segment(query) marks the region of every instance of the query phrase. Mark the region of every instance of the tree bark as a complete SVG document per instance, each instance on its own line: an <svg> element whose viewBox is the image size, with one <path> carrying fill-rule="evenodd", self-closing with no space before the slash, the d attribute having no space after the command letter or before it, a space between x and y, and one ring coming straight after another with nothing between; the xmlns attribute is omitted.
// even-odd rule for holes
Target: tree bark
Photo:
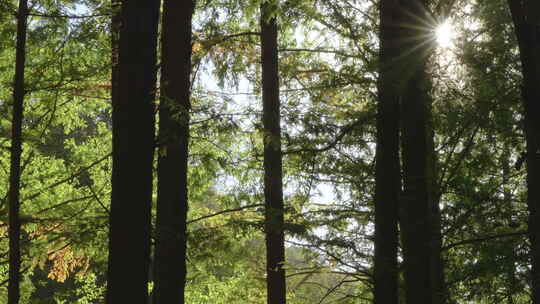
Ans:
<svg viewBox="0 0 540 304"><path fill-rule="evenodd" d="M113 158L109 245L108 278L106 302L110 304L125 303L146 304L148 300L148 279L150 244L150 228L152 193L152 175L155 125L154 107L156 76L156 58L157 32L160 2L156 0L121 0L119 13L118 62L113 69L112 81L113 135Z"/></svg>
<svg viewBox="0 0 540 304"><path fill-rule="evenodd" d="M540 3L536 0L508 0L509 5L519 46L523 78L522 93L522 101L524 108L526 142L527 148L526 158L527 164L527 201L529 213L528 229L531 246L531 259L532 263L531 278L532 304L540 304L540 118L540 75Z"/></svg>
<svg viewBox="0 0 540 304"><path fill-rule="evenodd" d="M191 56L192 18L195 2L190 0L182 1L164 0L162 24L161 59L161 92L159 112L160 117L159 126L158 188L156 234L154 285L153 297L155 304L161 304L172 303L183 304L186 279L186 249L187 241L186 226L188 207L188 187L187 183L189 130Z"/></svg>
<svg viewBox="0 0 540 304"><path fill-rule="evenodd" d="M426 1L410 1L402 3L403 19L402 38L403 42L401 47L403 54L402 62L404 69L402 75L404 79L401 119L402 118L403 193L402 198L406 215L404 227L404 252L406 303L425 304L432 303L434 287L430 276L435 275L431 266L437 260L432 254L432 234L431 217L433 201L430 194L433 186L432 176L433 172L429 169L433 164L429 143L428 121L430 104L430 83L426 70L427 63L432 44L426 40L430 36L423 20L428 20L426 14L427 10Z"/></svg>
<svg viewBox="0 0 540 304"><path fill-rule="evenodd" d="M286 304L286 287L285 272L283 265L285 259L284 236L284 205L283 198L281 141L279 86L278 63L277 32L277 26L276 19L273 15L277 5L276 1L269 1L261 4L261 18L260 22L261 30L262 87L263 111L264 171L265 217L266 252L267 258L267 304Z"/></svg>
<svg viewBox="0 0 540 304"><path fill-rule="evenodd" d="M11 138L10 173L8 198L9 202L9 270L8 293L8 304L18 304L20 297L20 271L21 265L20 242L20 232L21 228L20 217L20 190L21 168L23 107L25 92L24 74L25 72L26 50L27 19L28 13L27 0L20 0L17 15L17 34L15 75L14 79Z"/></svg>
<svg viewBox="0 0 540 304"><path fill-rule="evenodd" d="M380 0L380 55L378 89L377 124L376 168L375 189L375 247L374 270L374 304L398 304L398 289L397 285L398 277L397 261L398 233L397 227L398 217L398 202L400 187L399 142L399 79L400 70L398 62L399 54L399 27L400 13L397 0Z"/></svg>

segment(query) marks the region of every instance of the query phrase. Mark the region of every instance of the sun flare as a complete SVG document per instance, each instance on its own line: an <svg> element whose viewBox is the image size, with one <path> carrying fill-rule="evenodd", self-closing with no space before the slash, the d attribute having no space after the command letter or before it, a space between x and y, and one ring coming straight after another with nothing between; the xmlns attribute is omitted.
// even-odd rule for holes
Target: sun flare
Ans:
<svg viewBox="0 0 540 304"><path fill-rule="evenodd" d="M435 32L436 40L439 46L443 48L448 48L452 46L453 45L454 33L452 26L449 22L445 22L441 24L435 29Z"/></svg>

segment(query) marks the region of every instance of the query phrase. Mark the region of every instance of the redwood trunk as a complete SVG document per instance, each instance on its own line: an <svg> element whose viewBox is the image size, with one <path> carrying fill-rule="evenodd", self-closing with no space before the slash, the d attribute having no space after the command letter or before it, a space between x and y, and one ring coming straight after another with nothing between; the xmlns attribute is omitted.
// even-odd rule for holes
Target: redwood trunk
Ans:
<svg viewBox="0 0 540 304"><path fill-rule="evenodd" d="M123 0L118 2L122 6L119 12L118 61L113 69L112 83L113 93L113 158L109 245L108 280L106 302L110 304L125 303L138 304L146 304L148 300L148 283L150 240L150 214L152 198L152 175L155 125L154 108L156 73L156 59L157 31L160 1L156 0Z"/></svg>
<svg viewBox="0 0 540 304"><path fill-rule="evenodd" d="M274 12L276 1L269 1L261 5L261 42L263 111L264 169L265 219L266 248L267 258L267 304L286 304L286 287L285 272L283 265L285 259L284 236L284 207L283 196L280 116L278 62L277 33L277 26L275 17L271 17Z"/></svg>
<svg viewBox="0 0 540 304"><path fill-rule="evenodd" d="M400 188L399 143L399 87L398 83L399 67L397 60L399 56L399 46L397 42L399 37L399 12L397 0L381 0L380 9L380 53L378 93L379 99L377 107L377 136L376 159L375 198L375 248L374 271L374 304L398 304L398 292L397 283L398 279L397 260L398 234L397 226L398 218L398 199Z"/></svg>
<svg viewBox="0 0 540 304"><path fill-rule="evenodd" d="M188 159L190 92L192 18L195 2L189 1L165 0L163 8L161 54L161 95L159 111L160 118L159 127L158 189L156 235L154 285L153 297L156 304L164 304L168 303L183 304L186 279L186 246L187 242L186 225L188 206L188 190L187 181Z"/></svg>
<svg viewBox="0 0 540 304"><path fill-rule="evenodd" d="M20 189L21 167L23 106L25 92L24 75L25 70L26 50L27 17L28 15L27 0L20 0L17 17L16 61L13 94L12 124L10 166L9 193L8 192L9 208L9 270L8 293L8 304L18 304L20 297L20 271L21 265L20 242L20 235L21 225L19 216L20 210Z"/></svg>
<svg viewBox="0 0 540 304"><path fill-rule="evenodd" d="M403 79L402 120L403 191L402 200L406 215L404 226L404 255L406 302L410 304L427 304L432 303L433 292L431 279L432 249L431 205L430 194L432 186L432 173L430 169L432 153L429 144L429 137L428 122L430 102L429 95L430 84L426 70L427 61L430 50L430 44L426 40L429 36L424 24L423 20L428 20L426 14L427 9L425 1L410 1L403 4L402 11L406 11L403 24L408 24L402 28L403 42L401 48L404 53L402 61L404 69L402 75Z"/></svg>
<svg viewBox="0 0 540 304"><path fill-rule="evenodd" d="M527 186L528 190L527 201L529 212L529 235L531 246L531 260L532 264L531 277L532 304L540 304L540 118L540 3L536 0L508 0L509 5L519 46L523 78L522 95L522 102L524 107L525 125L525 130L527 149L526 159L527 163Z"/></svg>

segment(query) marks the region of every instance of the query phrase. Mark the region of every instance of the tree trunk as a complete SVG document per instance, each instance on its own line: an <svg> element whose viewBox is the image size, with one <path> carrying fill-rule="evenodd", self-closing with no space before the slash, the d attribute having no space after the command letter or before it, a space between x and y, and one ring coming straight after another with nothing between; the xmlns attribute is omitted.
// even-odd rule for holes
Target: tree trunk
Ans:
<svg viewBox="0 0 540 304"><path fill-rule="evenodd" d="M408 24L402 28L402 38L403 42L401 48L404 53L402 61L404 69L402 75L404 81L402 102L401 106L402 130L403 179L404 185L402 201L406 210L404 249L406 302L410 304L427 304L432 302L431 263L432 265L431 242L432 238L430 220L432 209L430 198L430 190L432 186L430 167L432 154L429 148L428 116L429 106L429 93L430 85L426 71L426 66L431 44L426 41L429 34L423 21L427 20L425 1L410 1L402 4L403 18L403 24Z"/></svg>
<svg viewBox="0 0 540 304"><path fill-rule="evenodd" d="M156 73L156 58L157 32L160 2L156 0L122 0L119 13L118 62L113 69L112 81L113 95L113 157L109 244L108 279L106 302L110 304L125 303L148 303L148 279L150 244L150 228L152 193L152 175L155 125L154 108Z"/></svg>
<svg viewBox="0 0 540 304"><path fill-rule="evenodd" d="M191 1L164 0L162 24L161 59L161 95L159 111L160 118L159 129L158 188L156 234L154 285L153 297L156 304L174 303L183 304L186 279L186 246L187 242L186 225L188 206L188 188L187 184L190 98L190 90L192 19L195 3Z"/></svg>
<svg viewBox="0 0 540 304"><path fill-rule="evenodd" d="M263 108L264 172L265 218L266 249L267 259L267 304L286 304L286 287L285 272L283 265L285 260L284 237L284 207L283 196L280 116L278 62L277 33L276 18L272 16L276 8L276 1L269 1L261 4L261 43Z"/></svg>
<svg viewBox="0 0 540 304"><path fill-rule="evenodd" d="M427 177L428 195L429 213L430 249L430 269L431 295L432 304L442 304L446 303L448 294L447 293L444 270L444 260L442 254L442 241L441 212L439 204L441 195L438 180L438 174L437 157L435 149L434 138L434 130L432 114L432 101L428 96L427 121Z"/></svg>
<svg viewBox="0 0 540 304"><path fill-rule="evenodd" d="M540 78L540 3L536 0L508 0L509 5L519 46L523 77L522 96L522 102L524 107L526 144L527 144L527 186L528 190L527 201L529 212L529 235L531 246L531 259L532 263L531 278L532 304L540 304L540 118Z"/></svg>
<svg viewBox="0 0 540 304"><path fill-rule="evenodd" d="M16 60L13 95L12 124L10 166L9 193L8 192L9 206L9 270L8 293L8 304L18 304L20 297L20 271L21 265L20 242L20 233L21 225L19 216L20 208L20 189L21 167L23 106L25 91L24 77L26 56L26 44L27 22L28 11L27 4L27 0L20 0L17 16L17 27Z"/></svg>
<svg viewBox="0 0 540 304"><path fill-rule="evenodd" d="M400 69L396 59L400 56L398 43L400 12L397 6L398 2L394 0L381 0L380 7L380 55L378 89L379 101L377 107L377 135L376 158L375 203L375 248L374 271L374 304L398 304L398 293L397 282L398 278L397 261L398 233L397 227L398 215L398 200L400 188L399 147L399 79Z"/></svg>

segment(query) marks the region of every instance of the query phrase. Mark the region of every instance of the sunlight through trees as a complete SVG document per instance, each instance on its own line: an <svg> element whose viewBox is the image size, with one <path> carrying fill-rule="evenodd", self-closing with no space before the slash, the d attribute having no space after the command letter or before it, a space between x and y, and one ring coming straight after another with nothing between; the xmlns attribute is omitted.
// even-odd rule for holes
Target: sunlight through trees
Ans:
<svg viewBox="0 0 540 304"><path fill-rule="evenodd" d="M0 0L0 195L0 303L19 304L91 304L207 304L256 303L279 304L462 304L477 303L540 304L540 100L540 3L536 0L295 0L214 0L210 1L140 0Z"/></svg>

